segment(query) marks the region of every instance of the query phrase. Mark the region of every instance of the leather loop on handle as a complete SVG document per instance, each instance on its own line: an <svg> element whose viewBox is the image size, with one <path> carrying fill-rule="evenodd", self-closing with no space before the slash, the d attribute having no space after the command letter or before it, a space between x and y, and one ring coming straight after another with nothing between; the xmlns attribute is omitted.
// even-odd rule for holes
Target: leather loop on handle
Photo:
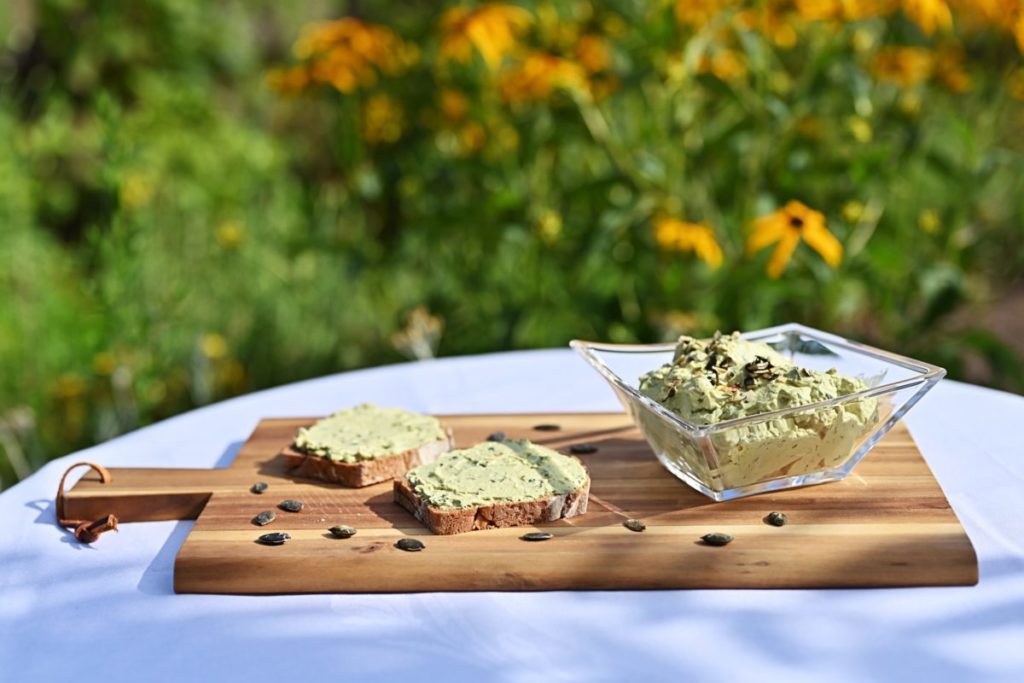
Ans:
<svg viewBox="0 0 1024 683"><path fill-rule="evenodd" d="M84 523L91 523L92 520L76 520L67 519L65 514L64 497L64 490L65 480L72 471L83 466L87 466L99 474L101 482L105 484L112 481L112 477L107 469L100 465L88 462L79 462L69 467L62 476L59 483L55 503L57 522L60 527L77 527Z"/></svg>

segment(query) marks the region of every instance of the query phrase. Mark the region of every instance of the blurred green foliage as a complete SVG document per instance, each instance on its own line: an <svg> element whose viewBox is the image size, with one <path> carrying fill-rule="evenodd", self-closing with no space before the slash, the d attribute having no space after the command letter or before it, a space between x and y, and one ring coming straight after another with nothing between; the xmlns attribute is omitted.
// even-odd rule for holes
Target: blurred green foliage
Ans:
<svg viewBox="0 0 1024 683"><path fill-rule="evenodd" d="M695 25L670 2L557 0L491 8L511 39L490 24L487 45L464 38L473 3L447 11L432 4L149 0L17 0L0 9L0 32L6 40L0 68L0 174L0 485L9 485L51 458L198 405L279 383L406 358L564 345L572 337L629 342L797 320L944 365L958 378L981 359L994 385L1024 391L1020 352L973 319L972 311L1020 285L1024 262L1024 73L1013 37L981 21L930 35L897 10L853 20L809 16L803 3L709 3L709 18ZM845 251L836 270L801 245L780 279L765 275L768 253L747 253L750 223L794 199L822 212ZM371 78L345 80L353 56L334 52L326 72L295 41L302 34L342 43L374 26L388 26L404 51L392 69L370 50ZM708 226L725 257L718 269L657 238L656 224L666 217ZM887 76L879 60L892 46L912 46L928 57L927 73L916 75L902 52ZM356 24L330 23L341 16L358 16Z"/></svg>

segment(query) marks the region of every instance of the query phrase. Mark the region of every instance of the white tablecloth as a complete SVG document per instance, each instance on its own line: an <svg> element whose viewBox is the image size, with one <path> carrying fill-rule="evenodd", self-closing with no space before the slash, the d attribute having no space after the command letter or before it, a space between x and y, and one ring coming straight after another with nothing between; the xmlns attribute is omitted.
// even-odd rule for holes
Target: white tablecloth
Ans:
<svg viewBox="0 0 1024 683"><path fill-rule="evenodd" d="M70 463L83 458L109 466L211 467L225 464L262 416L315 416L362 400L438 413L619 410L614 397L594 372L567 349L448 359L348 373L256 393L183 415L52 463L0 497L0 681L75 681L202 680L227 676L255 681L352 680L411 681L608 681L627 680L772 681L987 680L1024 681L1024 398L944 380L911 412L906 421L978 551L981 580L976 587L858 590L592 592L281 596L265 597L177 595L172 592L173 559L192 522L128 523L93 546L80 546L55 526L52 499L59 476Z"/></svg>

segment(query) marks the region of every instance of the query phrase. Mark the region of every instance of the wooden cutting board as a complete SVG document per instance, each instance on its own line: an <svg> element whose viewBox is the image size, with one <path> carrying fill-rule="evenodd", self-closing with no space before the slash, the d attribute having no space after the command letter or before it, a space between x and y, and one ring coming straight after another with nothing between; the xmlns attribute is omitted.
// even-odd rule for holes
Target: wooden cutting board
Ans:
<svg viewBox="0 0 1024 683"><path fill-rule="evenodd" d="M175 560L174 587L178 593L271 594L275 593L708 588L788 588L970 585L979 579L973 547L906 428L898 424L845 481L717 503L690 489L663 469L624 414L532 415L441 416L460 446L474 444L496 430L565 451L570 444L586 442L599 447L596 453L581 456L593 479L588 514L542 527L556 536L547 542L523 542L518 536L537 527L477 531L455 536L433 536L393 502L391 481L357 490L289 477L278 454L310 419L263 419L229 468L209 470L153 469L111 469L112 481L104 485L90 473L66 494L66 515L89 520L113 512L122 522L198 518ZM287 531L294 539L282 546L267 547L254 540L268 531ZM698 542L703 533L727 532L736 538L726 547L710 547ZM416 554L395 549L395 540L412 536L424 541L426 549ZM325 531L338 523L357 527L356 537L336 540ZM765 524L762 517L776 509L789 515L789 525L779 528ZM249 522L258 512L275 509L277 521L260 529ZM276 511L275 504L290 497L306 503L301 513ZM627 531L620 523L629 517L646 521L646 532ZM255 481L266 481L270 488L260 496L248 490ZM558 432L534 430L541 423L561 425ZM101 543L117 544L117 537L106 536Z"/></svg>

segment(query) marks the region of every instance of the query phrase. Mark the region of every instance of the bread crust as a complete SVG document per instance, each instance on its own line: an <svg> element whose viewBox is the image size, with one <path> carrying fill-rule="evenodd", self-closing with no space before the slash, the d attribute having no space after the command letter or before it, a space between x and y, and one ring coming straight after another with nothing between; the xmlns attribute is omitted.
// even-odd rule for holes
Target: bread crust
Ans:
<svg viewBox="0 0 1024 683"><path fill-rule="evenodd" d="M412 488L404 476L394 480L394 501L408 511L434 534L449 535L484 529L512 527L553 521L585 514L588 506L590 483L589 476L582 486L575 491L540 500L506 503L453 510L446 510L428 505Z"/></svg>
<svg viewBox="0 0 1024 683"><path fill-rule="evenodd" d="M446 429L446 437L410 450L378 458L352 463L333 461L324 457L304 453L298 450L291 444L281 451L290 474L340 484L347 487L359 488L389 480L403 477L408 470L423 464L432 463L438 456L454 448L454 439L451 429Z"/></svg>

